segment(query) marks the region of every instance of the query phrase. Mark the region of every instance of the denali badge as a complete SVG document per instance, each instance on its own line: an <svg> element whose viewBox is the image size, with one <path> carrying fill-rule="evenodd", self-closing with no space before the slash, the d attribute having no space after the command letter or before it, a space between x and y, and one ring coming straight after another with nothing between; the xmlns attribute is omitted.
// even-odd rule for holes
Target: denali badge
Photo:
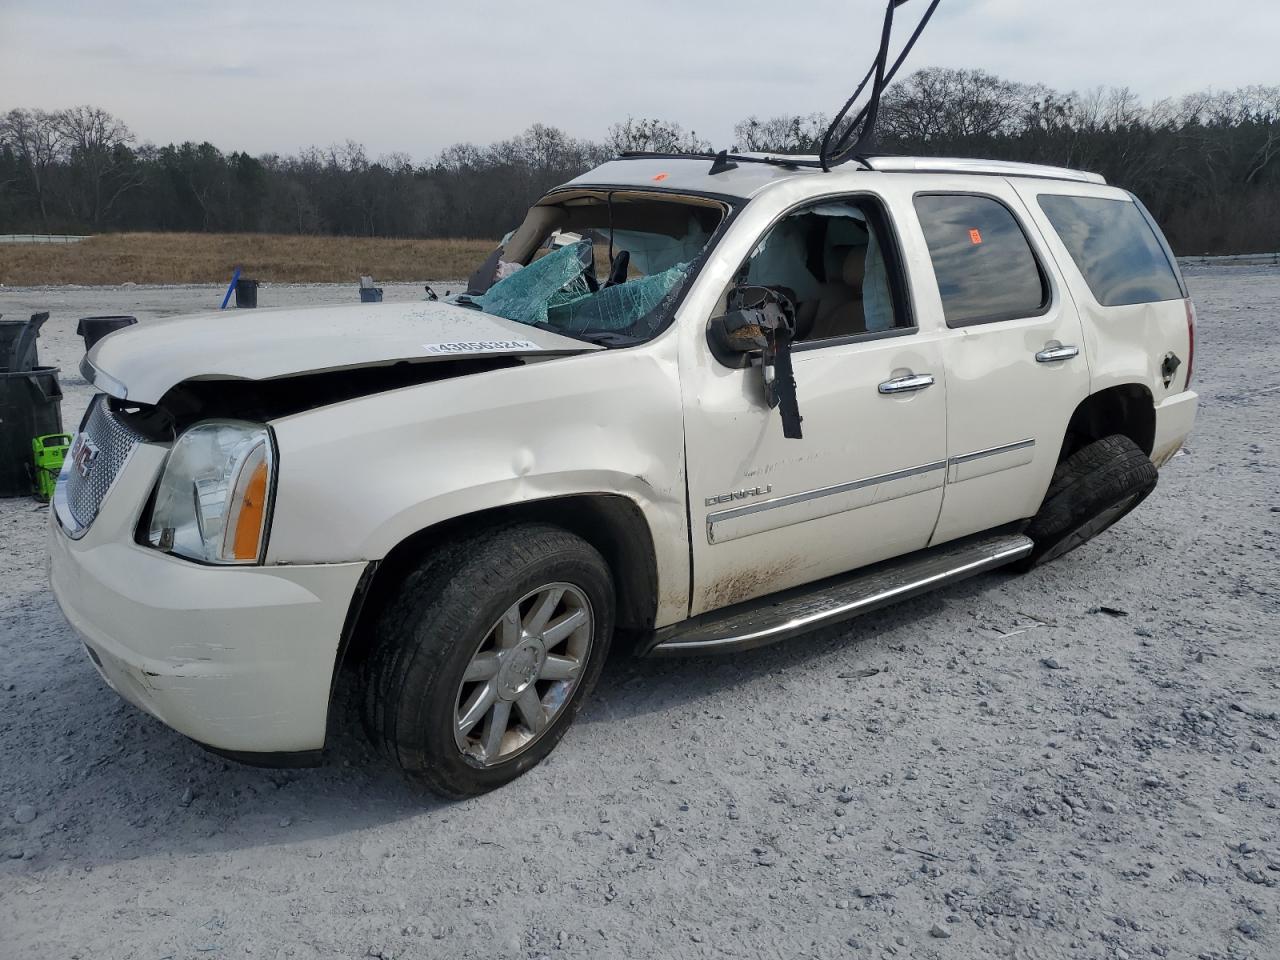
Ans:
<svg viewBox="0 0 1280 960"><path fill-rule="evenodd" d="M99 453L99 449L84 435L79 434L76 439L70 451L70 458L75 468L82 478L87 477Z"/></svg>
<svg viewBox="0 0 1280 960"><path fill-rule="evenodd" d="M754 488L735 491L721 495L706 498L705 506L713 506L738 500L761 496L770 493L772 489L772 484L762 486L758 486Z"/></svg>

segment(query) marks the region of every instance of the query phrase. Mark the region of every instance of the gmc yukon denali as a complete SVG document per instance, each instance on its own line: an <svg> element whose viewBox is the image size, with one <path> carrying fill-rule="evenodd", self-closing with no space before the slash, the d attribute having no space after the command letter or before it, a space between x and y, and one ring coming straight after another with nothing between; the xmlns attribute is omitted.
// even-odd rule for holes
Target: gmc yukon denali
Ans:
<svg viewBox="0 0 1280 960"><path fill-rule="evenodd" d="M86 357L83 371L97 388L55 492L49 535L52 590L99 672L120 695L202 745L245 761L278 764L312 761L323 748L338 676L360 683L367 729L412 780L451 797L492 790L538 763L561 738L596 680L616 634L645 656L736 654L1007 564L1029 569L1065 554L1136 508L1190 431L1198 399L1190 389L1195 313L1175 261L1154 221L1135 196L1075 170L973 161L876 157L830 171L800 158L632 156L615 159L545 195L457 296L441 300L197 315L130 327L105 337Z"/></svg>

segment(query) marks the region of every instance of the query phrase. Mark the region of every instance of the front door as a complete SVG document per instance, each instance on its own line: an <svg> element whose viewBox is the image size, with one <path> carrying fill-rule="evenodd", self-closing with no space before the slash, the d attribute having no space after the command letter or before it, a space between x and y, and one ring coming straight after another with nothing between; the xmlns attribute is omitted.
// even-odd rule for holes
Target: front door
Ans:
<svg viewBox="0 0 1280 960"><path fill-rule="evenodd" d="M918 330L910 312L899 245L882 201L869 193L783 209L774 221L738 223L734 229L755 231L743 248L752 250L724 290L740 282L784 289L797 304L798 338L793 357L804 439L784 439L779 413L766 405L760 368L730 369L714 359L703 335L689 338L682 354L693 565L692 615L709 611L924 547L938 518L946 469L946 391L938 333Z"/></svg>
<svg viewBox="0 0 1280 960"><path fill-rule="evenodd" d="M948 477L942 511L933 540L936 544L1036 514L1056 466L1069 420L1078 403L1089 394L1089 375L1079 317L1071 299L1047 267L1052 263L1034 230L1024 227L1022 201L1006 182L983 177L976 185L981 192L918 193L912 200L929 252L938 291L921 299L922 316L941 313L947 331L942 344L948 387Z"/></svg>

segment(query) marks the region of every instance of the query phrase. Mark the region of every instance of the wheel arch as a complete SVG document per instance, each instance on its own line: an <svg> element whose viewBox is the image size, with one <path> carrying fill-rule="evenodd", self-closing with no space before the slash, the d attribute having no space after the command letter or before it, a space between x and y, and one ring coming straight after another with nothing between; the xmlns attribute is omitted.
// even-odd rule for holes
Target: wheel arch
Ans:
<svg viewBox="0 0 1280 960"><path fill-rule="evenodd" d="M1139 383L1127 383L1108 387L1089 395L1077 406L1068 423L1059 460L1069 457L1084 446L1109 435L1119 434L1128 437L1149 456L1153 452L1156 429L1156 417L1154 400L1149 388Z"/></svg>
<svg viewBox="0 0 1280 960"><path fill-rule="evenodd" d="M633 500L618 494L597 493L568 495L489 508L441 521L402 538L381 560L370 564L352 602L334 666L334 691L342 675L362 663L372 646L375 619L402 579L432 550L452 539L484 529L494 529L526 522L543 522L558 526L581 537L601 552L613 575L617 597L617 627L637 631L653 629L658 605L658 573L653 534L642 510ZM331 691L330 724L335 699Z"/></svg>

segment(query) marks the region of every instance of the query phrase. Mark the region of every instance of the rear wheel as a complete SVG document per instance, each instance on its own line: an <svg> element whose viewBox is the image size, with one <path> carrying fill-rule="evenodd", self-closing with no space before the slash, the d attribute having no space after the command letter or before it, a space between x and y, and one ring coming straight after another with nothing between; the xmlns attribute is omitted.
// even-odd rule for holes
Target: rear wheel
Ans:
<svg viewBox="0 0 1280 960"><path fill-rule="evenodd" d="M1026 570L1064 555L1112 525L1140 504L1155 488L1159 474L1150 459L1132 440L1122 435L1111 435L1091 443L1077 451L1059 464L1040 510L1027 527L1026 533L1036 544L1024 564Z"/></svg>
<svg viewBox="0 0 1280 960"><path fill-rule="evenodd" d="M613 632L614 598L610 571L599 553L582 539L561 529L539 524L510 527L469 538L432 556L407 578L400 594L381 617L366 684L366 717L370 731L410 779L442 795L456 798L482 793L507 783L540 762L561 738L600 674Z"/></svg>

